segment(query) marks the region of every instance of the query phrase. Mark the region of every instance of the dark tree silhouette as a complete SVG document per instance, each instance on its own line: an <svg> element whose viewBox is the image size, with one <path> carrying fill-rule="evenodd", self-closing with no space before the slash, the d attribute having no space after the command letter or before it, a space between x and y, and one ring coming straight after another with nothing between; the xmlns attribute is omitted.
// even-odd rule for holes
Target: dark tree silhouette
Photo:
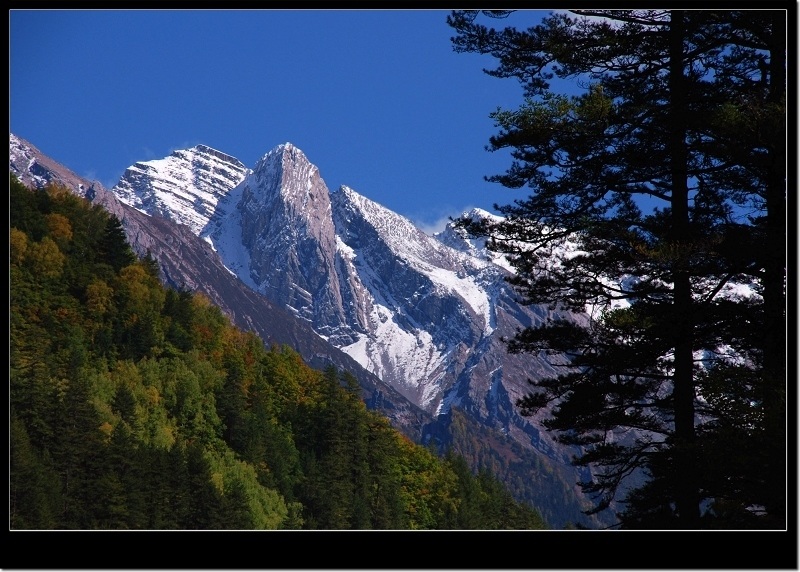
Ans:
<svg viewBox="0 0 800 572"><path fill-rule="evenodd" d="M521 108L492 113L500 133L490 138L490 150L510 149L513 161L507 172L487 178L510 188L530 187L531 196L497 208L505 217L501 222L464 220L460 223L474 234L488 237L487 247L507 254L518 273L510 280L527 303L552 305L577 312L576 318L521 331L509 344L510 351L552 353L565 372L555 378L532 380L534 391L518 402L525 415L549 407L547 425L564 442L584 447L576 463L592 468L593 478L581 486L597 500L595 512L609 507L632 474L648 482L627 496L628 509L619 515L624 526L671 528L721 527L746 521L752 526L783 526L785 491L783 423L785 419L785 225L785 11L577 10L552 15L527 30L487 28L484 17L510 18L510 12L454 11L447 20L457 34L452 40L456 51L490 54L500 63L489 75L520 80L526 98ZM575 81L579 95L560 94L550 87L553 79ZM731 293L743 284L754 284L755 296L738 299ZM708 458L718 463L710 474L701 470ZM769 450L768 460L754 454L761 444ZM744 124L759 137L745 135Z"/></svg>

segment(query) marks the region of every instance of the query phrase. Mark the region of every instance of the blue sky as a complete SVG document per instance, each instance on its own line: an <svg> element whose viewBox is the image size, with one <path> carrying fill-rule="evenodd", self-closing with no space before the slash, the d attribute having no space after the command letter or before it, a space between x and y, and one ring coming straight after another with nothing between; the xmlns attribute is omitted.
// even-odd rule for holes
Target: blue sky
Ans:
<svg viewBox="0 0 800 572"><path fill-rule="evenodd" d="M174 150L202 143L235 156L249 167L273 147L287 141L302 149L332 191L343 184L409 218L427 230L439 228L442 220L475 206L490 210L494 203L506 204L527 194L483 181L483 176L503 172L510 162L508 155L484 150L490 136L497 131L488 115L498 107L515 108L522 102L522 89L515 80L492 78L481 71L495 63L491 57L453 52L445 10L14 10L10 11L10 130L79 174L111 187L133 162L164 157ZM545 12L529 11L515 14L506 23L526 28L538 22Z"/></svg>

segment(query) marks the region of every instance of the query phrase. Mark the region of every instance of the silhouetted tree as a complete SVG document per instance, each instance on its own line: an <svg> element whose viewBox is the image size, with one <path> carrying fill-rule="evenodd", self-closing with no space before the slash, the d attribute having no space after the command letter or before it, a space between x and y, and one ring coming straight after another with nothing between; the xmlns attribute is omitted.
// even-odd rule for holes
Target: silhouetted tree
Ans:
<svg viewBox="0 0 800 572"><path fill-rule="evenodd" d="M716 513L700 509L714 500L736 503L740 510L769 503L768 517L782 520L782 447L786 445L778 421L785 419L782 336L785 320L785 196L784 131L770 127L785 122L785 11L576 10L552 14L527 30L489 28L480 23L477 11L456 11L449 17L455 50L492 54L500 63L489 75L520 80L527 100L517 111L497 110L492 116L501 132L490 139L490 150L510 149L514 161L506 173L487 178L510 188L530 187L531 196L497 208L505 217L503 221L461 221L472 233L489 237L488 248L506 253L518 272L511 280L525 301L585 313L522 331L509 343L511 352L543 352L555 356L563 375L532 381L534 391L519 402L525 415L550 407L545 425L563 442L584 447L576 463L593 468L593 479L581 485L598 500L593 513L609 506L625 479L634 474L650 476L649 484L631 494L623 520L629 527L648 525L638 516L657 513L661 527L688 528L707 526ZM715 455L722 464L713 482L702 475L700 462L710 449L724 444L719 431L742 422L719 405L724 393L742 405L757 426L738 433L750 443L771 438L770 459L760 487L742 486L755 475L732 457ZM722 295L726 288L755 282L758 296L744 300ZM577 81L578 95L562 95L550 88L553 78ZM736 125L747 120L760 137L745 143ZM484 13L495 18L510 17L508 10ZM748 218L741 213L745 204L760 216ZM744 110L755 108L762 112L750 117ZM725 480L743 485L725 489Z"/></svg>

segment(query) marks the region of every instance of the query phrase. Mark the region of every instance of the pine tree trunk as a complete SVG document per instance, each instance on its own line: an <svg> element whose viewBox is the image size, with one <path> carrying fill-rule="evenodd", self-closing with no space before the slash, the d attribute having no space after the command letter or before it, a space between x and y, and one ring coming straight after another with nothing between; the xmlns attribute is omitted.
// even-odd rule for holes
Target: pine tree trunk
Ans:
<svg viewBox="0 0 800 572"><path fill-rule="evenodd" d="M675 501L681 529L698 527L699 509L693 448L695 438L694 413L695 390L693 375L693 351L692 298L690 278L685 262L688 258L689 233L688 158L686 139L686 89L683 50L684 34L683 11L672 11L672 22L670 27L669 84L671 97L670 112L672 119L669 145L670 149L672 189L672 243L678 255L673 272L675 329L673 390L675 433L674 451L675 457Z"/></svg>

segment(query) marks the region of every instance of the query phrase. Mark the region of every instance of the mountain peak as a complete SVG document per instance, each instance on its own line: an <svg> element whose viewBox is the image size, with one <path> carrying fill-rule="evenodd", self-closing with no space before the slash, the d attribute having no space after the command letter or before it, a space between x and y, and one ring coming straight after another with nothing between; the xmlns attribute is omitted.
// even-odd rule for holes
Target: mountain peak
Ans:
<svg viewBox="0 0 800 572"><path fill-rule="evenodd" d="M267 182L276 183L285 187L287 182L304 180L309 181L313 178L319 178L319 172L316 166L311 163L303 152L291 143L287 142L276 146L262 156L253 169L253 174L258 187Z"/></svg>
<svg viewBox="0 0 800 572"><path fill-rule="evenodd" d="M278 145L273 149L281 152L285 151L289 152L294 151L300 151L299 149L290 142L287 141Z"/></svg>
<svg viewBox="0 0 800 572"><path fill-rule="evenodd" d="M257 164L273 161L282 160L285 158L289 158L292 160L299 160L310 163L302 150L301 150L290 142L284 142L274 147L264 154Z"/></svg>
<svg viewBox="0 0 800 572"><path fill-rule="evenodd" d="M112 190L123 202L145 213L164 217L189 227L195 234L199 234L212 217L221 198L242 181L248 171L244 164L236 158L205 145L198 145L192 148L175 150L166 158L138 162L128 168L121 179Z"/></svg>
<svg viewBox="0 0 800 572"><path fill-rule="evenodd" d="M332 197L334 209L340 213L341 236L347 236L349 232L348 225L356 218L360 219L374 229L381 240L386 241L397 255L425 260L431 257L439 258L442 245L436 240L417 227L411 220L364 196L346 185L342 185Z"/></svg>
<svg viewBox="0 0 800 572"><path fill-rule="evenodd" d="M236 158L228 154L203 144L199 144L187 150L188 151L193 151L197 154L211 156L225 163L229 163L241 169L246 169L246 166Z"/></svg>
<svg viewBox="0 0 800 572"><path fill-rule="evenodd" d="M501 217L493 214L488 211L481 208L476 207L462 213L462 218L469 218L474 221L477 221L482 219L486 219L494 221L500 220Z"/></svg>

